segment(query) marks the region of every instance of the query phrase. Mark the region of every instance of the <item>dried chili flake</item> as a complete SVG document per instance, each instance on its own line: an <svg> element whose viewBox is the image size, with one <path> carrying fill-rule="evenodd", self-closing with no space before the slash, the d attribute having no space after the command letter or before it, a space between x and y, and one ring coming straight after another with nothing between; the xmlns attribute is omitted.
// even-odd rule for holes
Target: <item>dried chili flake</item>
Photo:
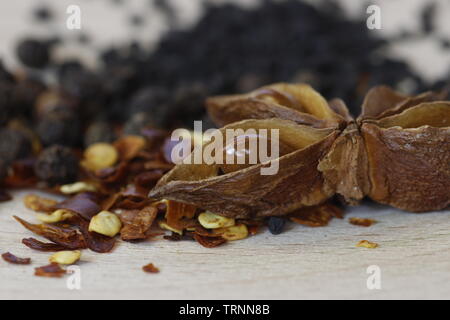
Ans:
<svg viewBox="0 0 450 320"><path fill-rule="evenodd" d="M36 268L35 269L35 276L44 277L59 278L63 277L66 273L66 270L65 270L58 265L60 264L52 263L51 264L44 266Z"/></svg>
<svg viewBox="0 0 450 320"><path fill-rule="evenodd" d="M105 253L109 252L115 247L116 239L93 232L89 232L89 223L82 219L75 219L74 223L83 236L86 244L89 249L95 252L100 253Z"/></svg>
<svg viewBox="0 0 450 320"><path fill-rule="evenodd" d="M55 208L59 209L63 209L71 211L79 215L84 219L89 221L92 217L101 211L100 205L95 202L96 198L95 194L87 192L85 193L81 193L75 196L56 205Z"/></svg>
<svg viewBox="0 0 450 320"><path fill-rule="evenodd" d="M77 233L76 230L59 227L54 225L38 224L32 224L16 216L13 217L28 230L49 240L68 249L76 250L77 249L82 249L86 248L85 240L81 234Z"/></svg>
<svg viewBox="0 0 450 320"><path fill-rule="evenodd" d="M158 209L152 206L148 206L141 210L137 211L131 211L125 214L121 214L121 219L123 226L120 232L121 234L121 239L125 241L130 241L146 239L149 235L148 233L158 213Z"/></svg>
<svg viewBox="0 0 450 320"><path fill-rule="evenodd" d="M35 250L45 252L52 252L63 251L67 250L67 247L54 243L45 243L33 238L25 238L21 240L23 244L28 247Z"/></svg>
<svg viewBox="0 0 450 320"><path fill-rule="evenodd" d="M221 237L208 237L197 234L195 234L194 237L195 240L201 245L207 248L212 248L217 247L227 242L228 241Z"/></svg>
<svg viewBox="0 0 450 320"><path fill-rule="evenodd" d="M58 202L55 200L42 197L38 196L34 194L29 194L24 197L24 204L27 208L36 212L42 212L47 213L51 212L55 210L55 206Z"/></svg>
<svg viewBox="0 0 450 320"><path fill-rule="evenodd" d="M183 229L187 227L186 222L181 220L184 218L191 219L195 216L196 210L195 206L179 202L169 200L167 203L167 208L165 218L166 216L167 224L173 228L179 229Z"/></svg>
<svg viewBox="0 0 450 320"><path fill-rule="evenodd" d="M130 160L134 158L138 155L140 151L144 149L146 145L146 139L140 136L135 136L129 135L131 136L125 136L118 140L114 143L114 147L117 149L121 159L125 161Z"/></svg>
<svg viewBox="0 0 450 320"><path fill-rule="evenodd" d="M368 227L377 222L376 221L376 220L371 219L367 218L363 218L354 217L350 218L349 219L349 223L355 225L359 226Z"/></svg>
<svg viewBox="0 0 450 320"><path fill-rule="evenodd" d="M158 273L161 271L151 263L149 264L142 267L144 268L142 268L144 272L149 273Z"/></svg>
<svg viewBox="0 0 450 320"><path fill-rule="evenodd" d="M31 263L31 259L29 258L20 258L14 255L9 252L2 254L2 258L7 262L13 264L27 265Z"/></svg>
<svg viewBox="0 0 450 320"><path fill-rule="evenodd" d="M343 216L342 210L335 206L330 204L321 205L310 207L301 208L290 215L290 220L296 223L312 227L320 227L328 225L329 221L334 217L338 218L342 218Z"/></svg>

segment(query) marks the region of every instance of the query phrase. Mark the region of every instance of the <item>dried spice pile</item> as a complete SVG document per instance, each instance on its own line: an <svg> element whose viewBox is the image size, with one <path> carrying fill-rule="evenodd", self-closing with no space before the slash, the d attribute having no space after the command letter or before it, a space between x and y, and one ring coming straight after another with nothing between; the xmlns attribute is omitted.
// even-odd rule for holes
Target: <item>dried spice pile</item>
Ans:
<svg viewBox="0 0 450 320"><path fill-rule="evenodd" d="M155 51L147 52L138 44L107 50L100 55L101 67L92 71L76 60L55 62L51 52L60 42L53 37L48 40L25 39L17 46L17 55L28 71L13 74L0 66L0 201L11 200L6 190L18 188L34 188L67 197L61 202L30 195L24 199L25 206L36 212L37 225L15 217L26 228L47 241L26 237L22 243L33 250L60 253L50 258L50 265L36 269L36 275L58 277L66 273L58 265L79 260L78 250L88 249L101 253L112 251L118 239L134 242L164 237L171 241L194 240L208 249L253 235L266 225L273 234L280 234L288 220L312 227L327 225L332 218L343 218L342 210L332 202L337 196L354 205L367 195L377 201L410 211L424 211L445 208L449 200L449 162L448 103L434 102L445 99L444 92L405 96L385 87L378 87L369 92L364 102L361 117L353 119L341 99L328 101L308 86L279 84L236 96L223 96L208 99L208 113L217 126L234 127L236 121L247 120L236 126L280 129L282 139L289 147L280 159L280 174L267 178L257 175L262 164L246 168L211 166L188 170L183 166L174 166L170 158L172 143L169 139L169 130L179 126L191 126L194 119L205 119L204 99L209 95L248 92L264 84L279 81L308 81L327 97L339 97L352 104L354 112L370 87L379 83L401 86L404 81L414 84L415 90L423 89L424 83L406 64L383 56L378 52L387 42L370 35L363 21L348 21L331 4L316 8L295 0L276 3L265 1L256 9L248 10L229 5L207 7L204 17L190 30L176 30L165 35ZM41 7L36 17L45 22L53 16ZM50 73L57 78L56 84L44 81L43 75ZM147 272L158 272L150 265L143 268ZM138 18L132 20L136 26L144 22ZM172 17L171 8L163 8ZM421 183L411 184L419 176Z"/></svg>

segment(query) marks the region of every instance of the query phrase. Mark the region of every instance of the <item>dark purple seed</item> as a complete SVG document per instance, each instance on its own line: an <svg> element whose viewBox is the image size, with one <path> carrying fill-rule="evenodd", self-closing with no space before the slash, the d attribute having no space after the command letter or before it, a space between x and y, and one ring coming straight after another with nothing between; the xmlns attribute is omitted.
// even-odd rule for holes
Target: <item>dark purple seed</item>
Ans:
<svg viewBox="0 0 450 320"><path fill-rule="evenodd" d="M268 221L268 226L269 230L273 235L277 235L282 233L285 225L286 221L284 218L276 217L270 217Z"/></svg>

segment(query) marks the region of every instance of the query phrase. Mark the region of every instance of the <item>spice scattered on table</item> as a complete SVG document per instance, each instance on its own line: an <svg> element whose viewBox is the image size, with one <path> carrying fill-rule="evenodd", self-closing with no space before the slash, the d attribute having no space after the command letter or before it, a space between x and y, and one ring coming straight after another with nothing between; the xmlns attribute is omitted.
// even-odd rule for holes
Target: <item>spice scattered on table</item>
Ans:
<svg viewBox="0 0 450 320"><path fill-rule="evenodd" d="M379 247L379 245L377 243L371 242L367 240L362 240L357 243L356 247L361 247L365 248L372 249Z"/></svg>
<svg viewBox="0 0 450 320"><path fill-rule="evenodd" d="M372 219L366 218L351 217L350 219L349 217L349 223L355 225L359 226L368 227L372 225L378 221Z"/></svg>
<svg viewBox="0 0 450 320"><path fill-rule="evenodd" d="M20 258L16 256L9 252L2 254L2 258L7 262L12 264L27 265L31 263L31 259L29 258Z"/></svg>
<svg viewBox="0 0 450 320"><path fill-rule="evenodd" d="M448 207L449 173L449 104L443 91L419 93L430 87L444 88L449 79L443 79L429 86L405 63L382 54L391 40L378 38L366 28L365 20L351 20L324 5L312 6L306 3L290 0L281 2L263 1L258 8L245 9L229 4L207 6L201 19L189 29L177 30L176 13L162 0L156 4L168 18L171 29L150 52L136 42L104 50L98 54L100 68L90 69L77 60L57 61L53 52L60 43L52 35L45 39L25 38L19 41L15 52L25 69L13 74L0 64L0 189L33 188L65 197L61 202L29 194L23 204L37 213L38 225L15 217L26 229L51 241L46 243L33 238L22 239L23 244L32 249L44 252L55 252L50 261L61 263L74 263L85 248L100 253L112 252L119 238L131 242L164 239L173 241L194 240L207 249L252 236L267 225L271 234L280 234L290 222L312 227L324 227L334 218L343 219L343 209L335 203L337 198L354 205L367 196L379 202L410 211L430 211ZM235 166L197 167L191 170L171 162L170 130L181 126L190 128L197 119L204 119L204 128L238 124L246 128L256 124L268 129L277 128L288 145L280 161L280 175L263 178L257 174L261 163L252 168ZM60 277L66 273L57 263L35 269L37 276ZM432 33L435 8L429 5L422 14L423 33ZM350 223L367 226L375 222L369 219L351 218ZM402 94L382 84L404 89L406 82L411 92ZM376 248L378 244L363 240L357 246ZM290 85L280 81L307 82L317 89L302 84ZM296 143L282 135L286 131L295 136ZM143 271L154 272L158 270L150 263ZM133 27L138 28L144 23L138 16ZM54 83L44 80L49 72L55 79ZM209 117L203 105L207 96L217 96L207 99ZM10 198L1 190L0 201Z"/></svg>
<svg viewBox="0 0 450 320"><path fill-rule="evenodd" d="M161 271L151 263L149 264L142 267L144 268L142 268L144 272L149 273L158 273Z"/></svg>
<svg viewBox="0 0 450 320"><path fill-rule="evenodd" d="M59 278L63 277L66 273L66 272L67 271L60 267L60 265L56 263L51 263L51 264L44 266L36 268L35 269L35 276L42 277L55 278Z"/></svg>

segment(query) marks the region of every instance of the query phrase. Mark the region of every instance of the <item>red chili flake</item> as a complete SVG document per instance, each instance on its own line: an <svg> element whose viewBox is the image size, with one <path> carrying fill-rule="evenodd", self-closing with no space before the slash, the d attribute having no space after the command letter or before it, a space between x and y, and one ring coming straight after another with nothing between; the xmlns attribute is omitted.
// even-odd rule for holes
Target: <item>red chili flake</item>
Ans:
<svg viewBox="0 0 450 320"><path fill-rule="evenodd" d="M77 214L86 220L90 221L92 217L99 213L101 211L101 207L97 203L98 200L96 194L87 192L81 193L60 203L55 206L56 209L63 209L71 211Z"/></svg>
<svg viewBox="0 0 450 320"><path fill-rule="evenodd" d="M112 184L117 183L125 179L128 173L129 162L120 162L116 167L112 168L108 168L99 170L94 173L89 172L90 177L91 176L102 183L108 184Z"/></svg>
<svg viewBox="0 0 450 320"><path fill-rule="evenodd" d="M144 272L149 273L158 273L161 271L151 263L149 264L142 267L144 268L142 268Z"/></svg>
<svg viewBox="0 0 450 320"><path fill-rule="evenodd" d="M26 246L30 248L38 251L47 252L52 252L63 251L67 250L67 247L58 244L52 243L45 243L33 238L24 238L26 239L22 239L22 243Z"/></svg>
<svg viewBox="0 0 450 320"><path fill-rule="evenodd" d="M12 200L12 196L10 194L3 190L0 190L0 202L4 202Z"/></svg>
<svg viewBox="0 0 450 320"><path fill-rule="evenodd" d="M328 225L329 221L334 217L342 219L343 217L343 211L339 208L333 205L325 203L321 205L309 207L302 208L296 211L290 215L290 220L296 223L312 227L320 227Z"/></svg>
<svg viewBox="0 0 450 320"><path fill-rule="evenodd" d="M182 221L183 218L192 219L196 212L196 207L192 205L187 204L169 200L167 204L167 210L165 215L168 225L174 228L181 230L187 227L186 221ZM191 225L194 226L196 225Z"/></svg>
<svg viewBox="0 0 450 320"><path fill-rule="evenodd" d="M212 248L217 247L227 242L226 240L221 237L208 237L202 236L198 234L196 234L195 233L194 238L198 243L207 248Z"/></svg>
<svg viewBox="0 0 450 320"><path fill-rule="evenodd" d="M82 219L75 219L73 223L79 230L83 236L86 244L88 248L95 252L101 253L105 253L109 252L113 249L116 242L115 238L108 237L94 232L89 232L89 223Z"/></svg>
<svg viewBox="0 0 450 320"><path fill-rule="evenodd" d="M35 269L35 276L44 277L48 277L59 278L63 277L66 273L66 270L62 269L58 264L54 263L52 263L52 264L36 268Z"/></svg>
<svg viewBox="0 0 450 320"><path fill-rule="evenodd" d="M376 221L376 220L365 218L351 217L353 218L349 218L349 223L355 225L359 226L368 227L377 222Z"/></svg>
<svg viewBox="0 0 450 320"><path fill-rule="evenodd" d="M31 259L29 258L20 258L14 255L9 252L2 254L2 258L7 262L12 264L27 265L31 263Z"/></svg>
<svg viewBox="0 0 450 320"><path fill-rule="evenodd" d="M23 188L34 187L37 181L37 179L34 173L34 165L35 159L24 159L15 161L11 166L12 174L8 176L4 179L3 184L8 188Z"/></svg>
<svg viewBox="0 0 450 320"><path fill-rule="evenodd" d="M130 160L136 157L139 153L139 152L145 148L147 144L146 139L140 136L125 136L115 141L113 145L117 149L121 159L125 161Z"/></svg>
<svg viewBox="0 0 450 320"><path fill-rule="evenodd" d="M137 175L134 180L135 182L136 187L138 190L143 189L148 195L148 191L155 186L159 179L163 176L164 172L160 170L155 170L151 171L143 172Z"/></svg>
<svg viewBox="0 0 450 320"><path fill-rule="evenodd" d="M82 249L86 248L86 243L84 237L75 230L71 229L64 228L52 225L42 224L32 224L16 216L13 217L27 229L34 233L43 237L70 250Z"/></svg>
<svg viewBox="0 0 450 320"><path fill-rule="evenodd" d="M121 219L124 225L120 232L122 240L127 241L142 240L148 238L149 234L148 233L158 213L158 209L152 206L148 206L141 210L137 211L130 211L127 213L121 215Z"/></svg>

